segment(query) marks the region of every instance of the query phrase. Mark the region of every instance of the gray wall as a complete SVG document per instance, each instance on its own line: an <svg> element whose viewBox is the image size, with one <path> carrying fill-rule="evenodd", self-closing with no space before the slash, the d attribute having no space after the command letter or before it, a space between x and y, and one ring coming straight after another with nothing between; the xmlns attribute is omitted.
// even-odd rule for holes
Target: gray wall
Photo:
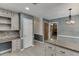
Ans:
<svg viewBox="0 0 79 59"><path fill-rule="evenodd" d="M76 23L71 25L72 24L68 25L70 24L66 24L66 20L68 20L68 17L59 18L51 21L56 22L58 22L58 35L64 35L75 36L79 37L79 15L75 15L77 16L73 16L72 19L75 20Z"/></svg>
<svg viewBox="0 0 79 59"><path fill-rule="evenodd" d="M74 24L66 24L66 20L68 20L68 17L65 17L52 20L54 22L58 22L58 40L56 44L67 47L73 49L78 50L79 52L79 46L78 48L79 44L79 15L76 15L72 17L73 21L74 19L76 23ZM63 36L62 37L62 35L63 35ZM65 36L65 37L64 38L64 36ZM68 38L68 36L69 36L69 37Z"/></svg>

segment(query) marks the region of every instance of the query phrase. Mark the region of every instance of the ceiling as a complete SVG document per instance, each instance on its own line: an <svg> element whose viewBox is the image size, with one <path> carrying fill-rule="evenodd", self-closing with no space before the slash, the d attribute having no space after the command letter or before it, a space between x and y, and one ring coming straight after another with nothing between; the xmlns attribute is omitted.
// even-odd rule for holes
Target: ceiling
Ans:
<svg viewBox="0 0 79 59"><path fill-rule="evenodd" d="M61 17L65 17L69 15L69 13L68 9L71 8L72 8L72 15L76 15L79 14L79 4L77 3L39 3L35 5L31 3L0 3L0 8L2 8L10 10L17 12L21 12L25 13L36 16L42 17L50 20L51 19L60 18ZM25 7L29 7L31 9L29 10L25 10Z"/></svg>

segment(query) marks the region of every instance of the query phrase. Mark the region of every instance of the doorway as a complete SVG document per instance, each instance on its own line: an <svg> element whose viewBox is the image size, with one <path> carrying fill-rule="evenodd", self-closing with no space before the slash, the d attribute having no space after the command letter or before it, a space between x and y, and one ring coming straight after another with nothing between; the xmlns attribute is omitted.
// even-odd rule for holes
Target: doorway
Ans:
<svg viewBox="0 0 79 59"><path fill-rule="evenodd" d="M58 38L57 39L58 27L58 23L57 22L53 22L51 23L50 24L50 40L57 40Z"/></svg>
<svg viewBox="0 0 79 59"><path fill-rule="evenodd" d="M44 39L45 41L48 40L48 34L49 26L48 22L44 22Z"/></svg>

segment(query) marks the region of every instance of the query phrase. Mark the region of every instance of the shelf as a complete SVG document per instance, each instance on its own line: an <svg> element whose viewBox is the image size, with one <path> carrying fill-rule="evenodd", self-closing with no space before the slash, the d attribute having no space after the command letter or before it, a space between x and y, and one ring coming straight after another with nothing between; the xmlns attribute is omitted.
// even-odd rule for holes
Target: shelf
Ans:
<svg viewBox="0 0 79 59"><path fill-rule="evenodd" d="M0 23L0 25L11 25L11 23Z"/></svg>
<svg viewBox="0 0 79 59"><path fill-rule="evenodd" d="M0 30L1 31L20 31L18 30L12 30L9 29L5 30Z"/></svg>
<svg viewBox="0 0 79 59"><path fill-rule="evenodd" d="M0 16L0 18L4 18L11 19L11 17L4 16Z"/></svg>
<svg viewBox="0 0 79 59"><path fill-rule="evenodd" d="M11 29L11 25L1 24L0 25L0 30L10 30Z"/></svg>
<svg viewBox="0 0 79 59"><path fill-rule="evenodd" d="M4 17L0 17L0 26L2 24L3 25L7 24L11 24L11 19L9 18L4 18L6 17L2 18Z"/></svg>
<svg viewBox="0 0 79 59"><path fill-rule="evenodd" d="M11 28L11 19L6 17L0 17L0 30L4 30L2 31L6 30L10 30Z"/></svg>

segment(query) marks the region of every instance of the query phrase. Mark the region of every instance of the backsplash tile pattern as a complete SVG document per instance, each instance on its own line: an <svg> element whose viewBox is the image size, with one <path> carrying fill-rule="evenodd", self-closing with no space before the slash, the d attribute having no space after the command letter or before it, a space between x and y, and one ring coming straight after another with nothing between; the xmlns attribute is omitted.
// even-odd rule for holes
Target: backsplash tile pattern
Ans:
<svg viewBox="0 0 79 59"><path fill-rule="evenodd" d="M3 32L0 32L0 39L4 39L9 38L15 37L13 38L19 37L19 32L15 31L10 31L12 32L9 31L5 32L7 31Z"/></svg>

